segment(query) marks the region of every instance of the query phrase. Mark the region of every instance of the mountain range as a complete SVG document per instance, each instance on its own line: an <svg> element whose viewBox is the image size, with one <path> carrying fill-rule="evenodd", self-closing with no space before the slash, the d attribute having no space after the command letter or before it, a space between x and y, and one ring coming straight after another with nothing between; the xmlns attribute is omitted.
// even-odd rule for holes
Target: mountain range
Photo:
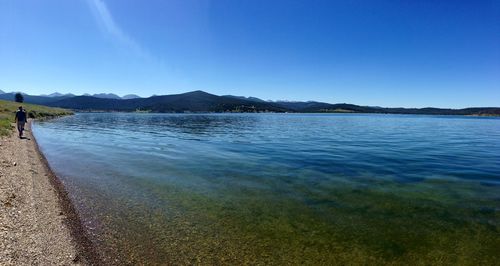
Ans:
<svg viewBox="0 0 500 266"><path fill-rule="evenodd" d="M81 96L89 96L98 98L115 99L130 99L141 98L140 96L133 94L128 94L121 97L115 94L111 93L106 93L90 94L86 93ZM46 97L56 98L59 97L64 98L68 98L77 96L77 95L70 93L64 94L57 92L46 95L45 93L37 96ZM14 95L18 92L13 92L7 93L1 90L0 89L0 94L10 94ZM20 92L25 96L35 96L37 95L30 95ZM8 95L4 96L8 98Z"/></svg>
<svg viewBox="0 0 500 266"><path fill-rule="evenodd" d="M357 105L344 103L335 104L313 101L265 101L259 98L228 95L219 96L202 91L195 91L187 93L140 98L136 95L128 95L121 97L114 94L100 94L76 96L72 94L65 94L55 93L48 95L41 95L37 96L24 94L24 102L71 109L81 111L113 111L132 112L136 111L165 113L170 112L289 112L312 113L376 113L409 114L454 115L491 115L500 116L500 107L482 107L458 109L428 108L389 108ZM0 93L0 99L13 100L15 93Z"/></svg>

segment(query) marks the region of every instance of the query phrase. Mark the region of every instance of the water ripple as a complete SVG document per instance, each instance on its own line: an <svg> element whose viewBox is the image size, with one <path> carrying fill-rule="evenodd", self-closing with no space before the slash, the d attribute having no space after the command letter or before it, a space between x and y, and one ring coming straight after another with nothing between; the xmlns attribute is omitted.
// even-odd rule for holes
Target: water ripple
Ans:
<svg viewBox="0 0 500 266"><path fill-rule="evenodd" d="M177 259L173 264L192 264L194 258L220 264L225 258L234 264L302 264L305 259L312 264L380 264L395 262L414 264L411 258L419 258L432 264L438 258L449 262L458 246L473 253L475 244L496 249L498 241L488 238L500 229L498 217L500 184L500 120L467 117L388 115L251 114L142 114L101 113L97 114L81 114L56 120L36 122L34 133L51 166L64 181L92 228L97 242L102 244L104 250L116 247L128 263L141 261L162 262L166 254ZM496 258L483 256L478 256L487 264ZM470 228L475 228L483 234L470 235ZM236 258L226 254L239 254ZM146 236L162 236L153 239Z"/></svg>

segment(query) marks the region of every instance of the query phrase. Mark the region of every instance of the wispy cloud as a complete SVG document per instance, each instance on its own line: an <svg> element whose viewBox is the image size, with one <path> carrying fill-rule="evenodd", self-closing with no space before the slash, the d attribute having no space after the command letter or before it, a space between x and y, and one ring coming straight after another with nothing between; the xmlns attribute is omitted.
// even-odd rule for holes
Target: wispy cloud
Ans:
<svg viewBox="0 0 500 266"><path fill-rule="evenodd" d="M117 25L112 15L104 1L100 0L87 0L93 12L96 19L101 27L102 30L110 35L118 42L130 49L135 53L140 56L149 58L149 55L139 44Z"/></svg>

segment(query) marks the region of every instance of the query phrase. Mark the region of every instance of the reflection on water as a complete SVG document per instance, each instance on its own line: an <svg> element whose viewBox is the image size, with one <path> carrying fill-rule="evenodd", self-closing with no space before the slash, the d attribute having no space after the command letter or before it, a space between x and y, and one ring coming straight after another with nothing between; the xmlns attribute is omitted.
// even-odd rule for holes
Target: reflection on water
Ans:
<svg viewBox="0 0 500 266"><path fill-rule="evenodd" d="M434 116L382 115L211 114L78 114L72 117L36 123L34 133L51 166L64 182L80 212L96 245L122 263L283 264L370 264L374 263L473 264L492 264L499 260L500 191L500 119Z"/></svg>

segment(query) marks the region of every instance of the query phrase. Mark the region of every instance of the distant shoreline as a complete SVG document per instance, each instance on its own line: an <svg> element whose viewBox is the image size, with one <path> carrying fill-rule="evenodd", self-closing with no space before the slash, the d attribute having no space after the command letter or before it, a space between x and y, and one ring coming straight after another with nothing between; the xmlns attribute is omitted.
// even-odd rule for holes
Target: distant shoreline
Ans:
<svg viewBox="0 0 500 266"><path fill-rule="evenodd" d="M473 117L500 117L500 114L430 114L408 113L381 113L359 112L211 112L207 111L193 112L189 111L183 112L160 112L138 111L133 111L111 110L81 110L75 109L74 112L77 113L119 113L142 114L325 114L340 114L353 115L360 114L383 115L407 115L430 116L450 116Z"/></svg>
<svg viewBox="0 0 500 266"><path fill-rule="evenodd" d="M367 106L345 103L332 103L313 101L267 101L254 97L248 97L229 95L217 95L198 90L184 93L130 99L112 98L93 96L62 95L54 97L30 95L25 95L25 102L82 111L96 110L103 111L175 113L191 112L195 113L202 112L227 113L341 113L365 113L398 114L452 115L500 116L500 107L471 107L458 109L429 107L417 108ZM10 93L0 94L0 99L13 99L14 95Z"/></svg>

